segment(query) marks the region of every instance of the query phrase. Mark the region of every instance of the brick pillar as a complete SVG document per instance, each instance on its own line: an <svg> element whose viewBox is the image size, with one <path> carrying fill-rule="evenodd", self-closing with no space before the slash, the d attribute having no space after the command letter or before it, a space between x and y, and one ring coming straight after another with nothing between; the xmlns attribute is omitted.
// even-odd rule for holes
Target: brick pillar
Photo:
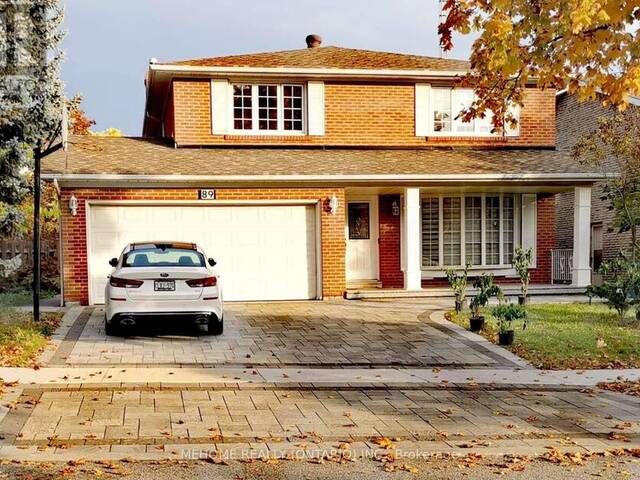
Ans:
<svg viewBox="0 0 640 480"><path fill-rule="evenodd" d="M401 207L401 200L399 195L380 195L379 200L379 266L380 278L383 288L403 288L404 282L403 273L401 269L400 243L401 239L401 230L400 215L393 216L393 207L394 201L398 209Z"/></svg>
<svg viewBox="0 0 640 480"><path fill-rule="evenodd" d="M551 251L556 248L555 201L555 195L551 194L539 194L537 198L536 241L536 268L531 271L531 282L539 284L551 284Z"/></svg>

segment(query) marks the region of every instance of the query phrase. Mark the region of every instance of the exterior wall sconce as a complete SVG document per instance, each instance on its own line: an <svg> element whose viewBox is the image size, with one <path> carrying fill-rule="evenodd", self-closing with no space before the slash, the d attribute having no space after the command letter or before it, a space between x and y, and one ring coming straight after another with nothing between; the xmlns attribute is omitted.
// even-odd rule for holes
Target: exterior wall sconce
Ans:
<svg viewBox="0 0 640 480"><path fill-rule="evenodd" d="M336 214L339 205L339 201L335 194L329 200L329 210L332 215Z"/></svg>
<svg viewBox="0 0 640 480"><path fill-rule="evenodd" d="M399 216L400 214L400 208L397 201L395 200L394 199L391 206L392 216Z"/></svg>
<svg viewBox="0 0 640 480"><path fill-rule="evenodd" d="M78 200L72 193L72 195L69 200L69 209L72 215L72 216L76 216L78 207Z"/></svg>

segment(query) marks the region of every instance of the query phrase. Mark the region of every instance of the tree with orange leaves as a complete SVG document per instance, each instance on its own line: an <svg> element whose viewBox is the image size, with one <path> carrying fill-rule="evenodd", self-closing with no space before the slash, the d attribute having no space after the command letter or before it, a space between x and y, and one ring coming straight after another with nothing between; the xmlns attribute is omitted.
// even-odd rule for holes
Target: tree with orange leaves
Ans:
<svg viewBox="0 0 640 480"><path fill-rule="evenodd" d="M83 98L80 94L77 94L67 101L68 115L68 125L69 133L75 135L91 135L90 128L97 123L93 120L88 118L81 106Z"/></svg>
<svg viewBox="0 0 640 480"><path fill-rule="evenodd" d="M581 99L594 99L598 93L603 103L625 109L630 95L640 95L640 32L636 25L640 18L640 0L446 0L443 7L445 18L438 28L441 45L446 52L453 47L453 32L465 34L479 32L479 36L473 45L471 57L472 71L462 79L462 84L474 87L478 98L463 116L469 119L481 115L488 110L494 111L493 123L499 130L505 122L516 123L509 111L509 104L522 104L525 85L533 80L542 88L567 88Z"/></svg>

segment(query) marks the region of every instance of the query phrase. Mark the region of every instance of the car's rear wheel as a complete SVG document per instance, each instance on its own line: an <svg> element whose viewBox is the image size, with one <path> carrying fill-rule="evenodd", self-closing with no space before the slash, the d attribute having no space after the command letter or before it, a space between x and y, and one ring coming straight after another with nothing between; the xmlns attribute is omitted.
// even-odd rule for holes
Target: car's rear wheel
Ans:
<svg viewBox="0 0 640 480"><path fill-rule="evenodd" d="M113 322L108 322L105 315L104 327L106 336L117 336L119 333L119 326Z"/></svg>
<svg viewBox="0 0 640 480"><path fill-rule="evenodd" d="M209 335L221 335L223 332L223 328L224 324L223 319L219 319L214 315L212 315L208 322L207 326Z"/></svg>

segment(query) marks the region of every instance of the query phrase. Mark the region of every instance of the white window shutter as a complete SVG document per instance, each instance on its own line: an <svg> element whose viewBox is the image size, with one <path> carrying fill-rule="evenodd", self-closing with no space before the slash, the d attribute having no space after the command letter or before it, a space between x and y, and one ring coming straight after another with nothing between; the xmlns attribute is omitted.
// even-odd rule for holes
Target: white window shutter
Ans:
<svg viewBox="0 0 640 480"><path fill-rule="evenodd" d="M211 104L212 134L224 134L228 133L228 125L230 114L228 105L230 96L228 79L213 79L211 82Z"/></svg>
<svg viewBox="0 0 640 480"><path fill-rule="evenodd" d="M417 83L415 86L415 136L428 136L431 130L429 127L429 101L431 88L430 84L425 84Z"/></svg>
<svg viewBox="0 0 640 480"><path fill-rule="evenodd" d="M307 87L308 133L310 135L325 135L325 96L324 81L309 81Z"/></svg>
<svg viewBox="0 0 640 480"><path fill-rule="evenodd" d="M532 260L532 266L535 267L536 263L536 251L537 229L537 194L522 194L522 227L521 231L522 239L522 247L525 249L531 248L533 253Z"/></svg>

